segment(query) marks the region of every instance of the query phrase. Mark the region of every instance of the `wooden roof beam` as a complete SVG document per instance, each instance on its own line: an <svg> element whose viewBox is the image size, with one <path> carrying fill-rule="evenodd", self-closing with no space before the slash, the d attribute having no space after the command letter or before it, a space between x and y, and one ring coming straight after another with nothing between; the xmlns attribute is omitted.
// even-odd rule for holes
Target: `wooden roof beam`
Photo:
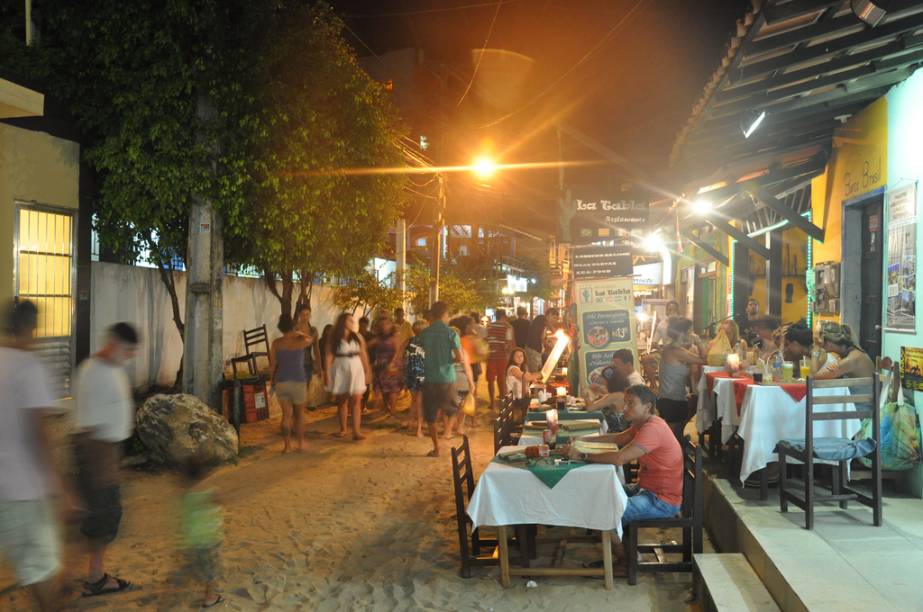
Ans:
<svg viewBox="0 0 923 612"><path fill-rule="evenodd" d="M753 78L779 70L846 51L856 46L868 44L913 31L923 26L923 15L915 14L905 18L887 22L883 25L865 30L816 45L803 48L796 51L740 67L734 73L730 74L728 80L732 83ZM923 3L918 8L923 12Z"/></svg>
<svg viewBox="0 0 923 612"><path fill-rule="evenodd" d="M694 235L691 231L685 230L681 230L681 235L696 246L706 252L718 262L725 266L729 266L729 261L728 257L703 240L700 239Z"/></svg>
<svg viewBox="0 0 923 612"><path fill-rule="evenodd" d="M770 259L770 252L765 246L739 229L731 225L726 221L722 219L715 219L710 216L705 218L706 222L735 239L740 243L758 255L765 259Z"/></svg>
<svg viewBox="0 0 923 612"><path fill-rule="evenodd" d="M773 3L773 5L764 8L764 12L767 24L773 24L784 21L801 17L808 14L821 11L833 6L842 4L844 0L796 0L783 4Z"/></svg>
<svg viewBox="0 0 923 612"><path fill-rule="evenodd" d="M823 243L825 234L823 229L815 225L787 206L785 202L776 197L765 188L754 188L747 191L758 201L777 213L790 224L801 229L810 237Z"/></svg>
<svg viewBox="0 0 923 612"><path fill-rule="evenodd" d="M716 103L725 103L752 95L779 89L788 85L796 84L807 79L812 79L839 70L872 62L881 65L887 62L896 62L907 56L903 55L889 59L884 59L890 56L915 50L919 47L923 47L923 34L912 36L905 36L882 47L877 47L870 50L844 56L840 58L802 69L781 74L774 77L720 91L715 97Z"/></svg>

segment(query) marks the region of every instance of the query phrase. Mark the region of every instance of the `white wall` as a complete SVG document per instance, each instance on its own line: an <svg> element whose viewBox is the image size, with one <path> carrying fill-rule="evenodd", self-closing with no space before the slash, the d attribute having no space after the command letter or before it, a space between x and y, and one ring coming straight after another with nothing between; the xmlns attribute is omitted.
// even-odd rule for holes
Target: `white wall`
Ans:
<svg viewBox="0 0 923 612"><path fill-rule="evenodd" d="M173 383L184 350L173 320L169 296L156 269L95 262L92 266L91 321L91 351L98 350L105 328L123 320L137 326L142 336L142 347L129 370L136 388L146 388L152 384L169 385ZM266 324L272 338L279 335L276 328L279 312L279 302L268 290L262 280L226 276L224 283L224 361L243 353L242 330ZM332 291L329 287L315 287L312 294L312 323L320 332L327 323L333 323L338 311L331 299ZM176 273L176 283L181 313L185 311L186 278L184 273Z"/></svg>

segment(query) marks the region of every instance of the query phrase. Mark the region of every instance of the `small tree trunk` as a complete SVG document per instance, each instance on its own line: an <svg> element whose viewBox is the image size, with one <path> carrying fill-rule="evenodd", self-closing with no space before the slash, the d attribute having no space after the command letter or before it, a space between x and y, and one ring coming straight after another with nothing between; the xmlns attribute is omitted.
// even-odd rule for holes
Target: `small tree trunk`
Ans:
<svg viewBox="0 0 923 612"><path fill-rule="evenodd" d="M160 278L166 289L170 298L174 324L176 327L182 342L185 343L185 326L180 309L180 305L176 291L174 271L171 260L169 266L166 262L166 259L159 249L157 244L149 237L149 249L155 259ZM173 389L174 391L179 389L182 383L183 361L182 357L174 380Z"/></svg>

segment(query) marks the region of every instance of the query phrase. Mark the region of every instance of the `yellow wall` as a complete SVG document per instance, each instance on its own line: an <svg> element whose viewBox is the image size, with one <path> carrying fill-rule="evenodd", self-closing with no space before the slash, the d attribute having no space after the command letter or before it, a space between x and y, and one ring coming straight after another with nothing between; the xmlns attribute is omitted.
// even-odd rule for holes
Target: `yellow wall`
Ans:
<svg viewBox="0 0 923 612"><path fill-rule="evenodd" d="M78 208L79 148L78 143L54 137L42 132L36 132L0 123L0 248L0 302L4 302L13 296L13 253L14 201L19 200L72 209Z"/></svg>
<svg viewBox="0 0 923 612"><path fill-rule="evenodd" d="M887 100L884 96L853 117L835 133L833 151L825 173L812 181L812 200L813 222L825 231L825 242L813 241L813 263L840 262L842 255L841 240L843 203L885 186L887 182L887 154L888 114Z"/></svg>

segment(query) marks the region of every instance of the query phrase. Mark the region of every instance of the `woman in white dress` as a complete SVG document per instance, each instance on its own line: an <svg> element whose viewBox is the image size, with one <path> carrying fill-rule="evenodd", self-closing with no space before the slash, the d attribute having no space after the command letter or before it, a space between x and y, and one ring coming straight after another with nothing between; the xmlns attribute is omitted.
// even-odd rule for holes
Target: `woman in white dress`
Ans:
<svg viewBox="0 0 923 612"><path fill-rule="evenodd" d="M338 318L325 348L325 364L326 384L329 391L334 397L337 405L340 424L340 438L347 435L348 414L352 413L353 440L361 440L366 438L360 433L362 396L371 380L371 369L364 339L357 333L358 327L355 319L352 314L343 312Z"/></svg>

